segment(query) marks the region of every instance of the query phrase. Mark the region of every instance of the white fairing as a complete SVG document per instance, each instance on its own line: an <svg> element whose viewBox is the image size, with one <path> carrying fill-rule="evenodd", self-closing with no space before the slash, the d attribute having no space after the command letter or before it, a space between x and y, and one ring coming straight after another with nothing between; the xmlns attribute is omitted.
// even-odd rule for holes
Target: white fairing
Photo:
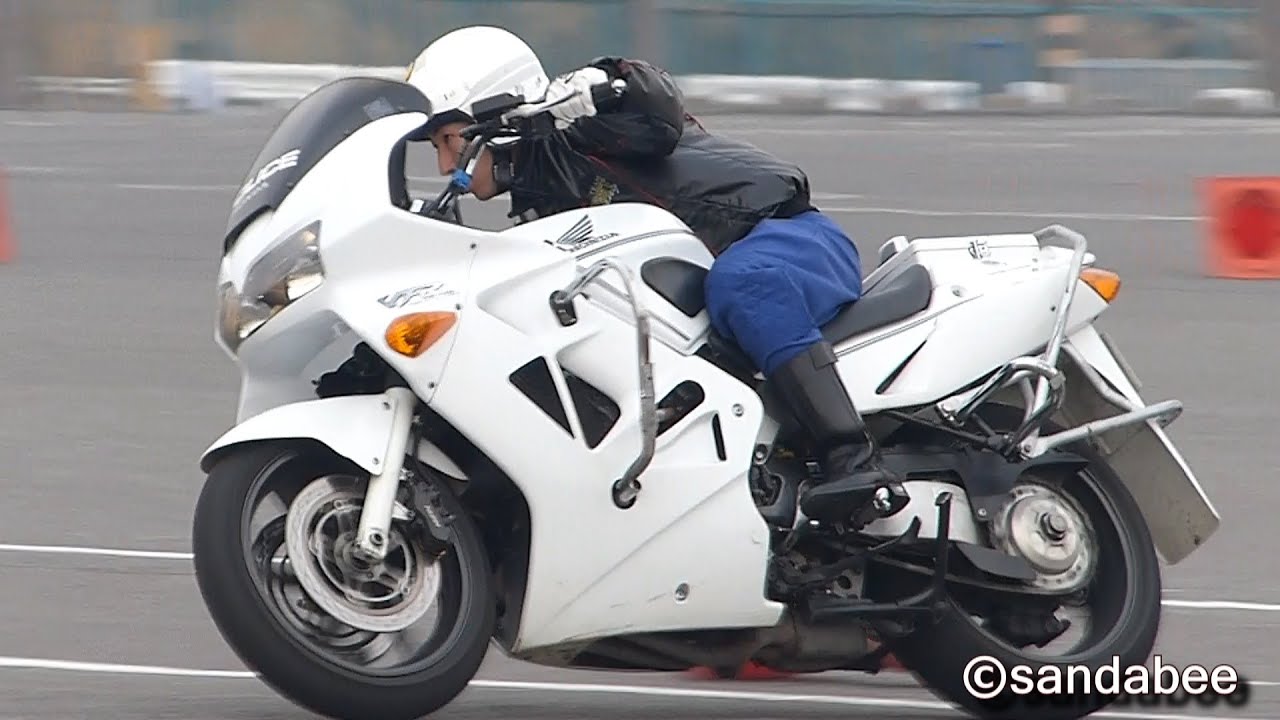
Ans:
<svg viewBox="0 0 1280 720"><path fill-rule="evenodd" d="M222 264L222 277L242 286L247 268L272 240L320 219L324 284L282 311L242 343L234 357L243 373L239 426L210 450L260 438L310 436L356 455L388 446L374 435L386 425L347 416L345 426L365 425L350 438L337 438L338 415L310 418L312 404L280 409L256 423L249 419L281 406L315 400L313 380L338 366L357 342L365 341L407 379L416 395L505 471L526 498L533 523L527 586L514 652L615 633L774 625L783 606L764 597L770 535L749 494L747 474L753 449L778 427L752 389L695 354L709 330L705 311L691 319L640 281L643 260L673 255L707 267L713 258L685 226L665 211L645 205L617 205L571 211L494 234L429 220L389 205L386 159L394 144L425 120L421 114L400 114L374 121L349 137L306 174L277 212L256 222ZM839 343L840 371L863 412L940 402L1021 354L1037 351L1049 338L1072 256L1069 250L1040 246L1031 234L921 240L908 244L866 280L869 288L915 263L927 266L936 283L931 305L915 316ZM614 507L609 489L642 450L636 328L622 279L606 270L575 303L577 323L562 327L549 307L548 298L601 256L631 268L642 305L652 312L655 400L683 382L698 382L706 399L690 414L660 436L637 503L627 511ZM1205 537L1211 532L1202 495L1181 491L1177 507L1162 505L1160 487L1199 487L1163 434L1152 451L1131 458L1145 512L1176 556L1190 523ZM457 323L419 358L406 358L389 349L383 333L395 317L420 310L456 312ZM620 416L593 448L564 373L596 387L618 405ZM544 360L565 411L566 428L537 406L512 380L513 373ZM1107 305L1082 283L1068 323L1074 342ZM424 447L419 454L456 479L464 474L436 448ZM1158 457L1177 460L1155 464L1163 475L1142 474L1141 466ZM910 362L882 392L877 388L910 357Z"/></svg>
<svg viewBox="0 0 1280 720"><path fill-rule="evenodd" d="M1050 336L1070 265L1071 251L1054 246L1042 247L1032 234L918 239L867 277L866 287L889 280L916 263L929 268L935 287L930 306L919 314L837 345L838 369L859 410L868 413L889 408L923 405L939 401L1014 358L1040 350ZM1068 332L1092 321L1106 308L1105 302L1081 282L1068 318ZM882 391L878 389L914 353L909 364ZM969 248L985 246L989 254L979 260Z"/></svg>

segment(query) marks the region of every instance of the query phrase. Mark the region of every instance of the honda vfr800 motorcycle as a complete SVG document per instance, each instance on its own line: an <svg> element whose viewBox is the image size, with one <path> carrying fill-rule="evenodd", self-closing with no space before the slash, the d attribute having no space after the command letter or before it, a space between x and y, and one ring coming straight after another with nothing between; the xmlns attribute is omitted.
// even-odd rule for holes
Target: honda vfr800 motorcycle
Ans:
<svg viewBox="0 0 1280 720"><path fill-rule="evenodd" d="M478 149L496 137L546 129L545 105L495 97L468 132L467 162L434 202L409 202L404 155L431 110L413 87L381 78L348 78L323 86L293 108L266 142L231 210L219 276L218 341L242 371L237 423L200 460L208 478L195 510L194 549L198 585L217 627L240 658L278 693L318 713L341 718L413 718L441 709L466 687L493 642L511 657L548 666L666 671L757 662L782 671L867 670L889 651L938 695L987 717L1081 717L1111 701L1101 694L1050 700L1012 693L980 701L964 690L963 667L978 654L1027 665L1141 663L1153 647L1161 611L1160 556L1180 562L1216 532L1220 518L1163 428L1182 411L1178 401L1145 404L1133 374L1094 323L1116 297L1120 278L1096 266L1082 236L1057 225L1036 233L888 240L859 300L822 329L838 350L840 373L903 484L879 497L874 518L806 517L795 498L818 470L798 428L739 350L711 330L701 297L711 254L681 221L656 206L621 204L575 210L492 233L464 226L457 208ZM1060 654L1035 654L1079 629L1062 612L1091 607L1089 630ZM592 93L602 104L626 89L609 85Z"/></svg>

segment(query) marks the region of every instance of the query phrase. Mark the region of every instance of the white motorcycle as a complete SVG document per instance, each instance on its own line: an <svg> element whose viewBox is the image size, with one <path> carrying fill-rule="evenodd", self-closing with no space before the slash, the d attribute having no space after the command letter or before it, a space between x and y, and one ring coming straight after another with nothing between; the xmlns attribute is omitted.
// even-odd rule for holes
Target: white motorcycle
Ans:
<svg viewBox="0 0 1280 720"><path fill-rule="evenodd" d="M840 373L903 485L877 498L881 513L867 522L807 518L796 497L817 471L803 435L740 352L713 332L703 305L702 282L713 257L682 222L655 206L620 204L570 211L496 232L466 228L456 208L468 179L462 171L433 203L410 203L404 179L405 150L429 116L425 99L407 84L348 77L304 98L273 131L233 205L220 270L217 340L242 371L238 421L200 460L208 478L196 507L193 537L197 580L210 614L233 651L278 693L322 715L363 720L422 717L450 703L469 683L493 641L511 658L557 667L673 671L694 667L733 668L751 660L781 671L876 670L889 651L939 696L984 717L1080 718L1115 699L1095 692L1065 699L1007 692L981 701L964 689L963 669L978 654L1030 666L1145 662L1162 614L1159 556L1177 564L1215 533L1220 518L1163 428L1182 411L1178 401L1144 404L1133 373L1094 323L1116 297L1120 279L1095 265L1082 236L1057 225L1035 233L887 241L859 299L822 330L838 351ZM545 105L499 96L468 131L468 163L491 138L545 128ZM1073 646L1052 655L1037 651L1078 629L1058 612L1088 607L1095 616ZM597 90L601 103L624 87Z"/></svg>

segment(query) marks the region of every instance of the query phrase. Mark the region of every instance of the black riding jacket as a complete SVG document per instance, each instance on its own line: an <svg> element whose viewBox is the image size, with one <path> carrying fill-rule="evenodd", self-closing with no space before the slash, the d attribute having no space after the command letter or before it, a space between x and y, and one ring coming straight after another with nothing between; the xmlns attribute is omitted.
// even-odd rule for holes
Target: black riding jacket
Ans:
<svg viewBox="0 0 1280 720"><path fill-rule="evenodd" d="M515 148L511 182L512 217L542 217L571 209L617 202L642 202L660 206L679 218L695 232L714 255L718 255L767 217L789 217L811 209L809 181L801 169L745 142L712 135L684 110L682 94L673 79L664 71L641 61L606 56L590 63L606 71L611 79L624 78L629 87L616 106L579 119L563 131L523 139Z"/></svg>

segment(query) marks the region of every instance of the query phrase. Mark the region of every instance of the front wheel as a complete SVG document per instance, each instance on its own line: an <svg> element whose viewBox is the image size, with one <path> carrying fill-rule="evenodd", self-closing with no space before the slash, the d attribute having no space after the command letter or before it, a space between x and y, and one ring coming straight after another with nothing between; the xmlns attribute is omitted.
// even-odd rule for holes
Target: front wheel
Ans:
<svg viewBox="0 0 1280 720"><path fill-rule="evenodd" d="M426 716L448 704L466 687L483 661L495 623L489 567L479 530L466 512L453 512L449 543L437 541L418 512L394 522L387 539L388 555L378 566L361 563L352 552L368 476L322 447L307 444L275 443L238 449L220 460L210 472L196 506L193 530L194 568L199 589L214 622L229 646L267 685L296 704L330 718L405 720Z"/></svg>
<svg viewBox="0 0 1280 720"><path fill-rule="evenodd" d="M1039 469L1016 486L1011 502L993 523L997 547L1039 561L1041 572L1037 584L1057 597L987 593L948 583L950 598L938 622L921 619L913 635L886 641L896 657L936 694L983 718L1064 720L1084 717L1115 701L1117 695L1097 691L1100 677L1104 691L1122 690L1129 668L1146 663L1158 635L1162 609L1160 568L1149 530L1133 497L1103 457L1088 448L1074 447L1073 451L1090 461L1083 471ZM876 566L873 583L884 600L922 588L922 577L896 568ZM1118 676L1097 671L1104 666L1118 667ZM1070 646L1056 652L1046 648L1059 642ZM1059 615L1088 613L1085 621ZM976 661L981 655L995 660Z"/></svg>

